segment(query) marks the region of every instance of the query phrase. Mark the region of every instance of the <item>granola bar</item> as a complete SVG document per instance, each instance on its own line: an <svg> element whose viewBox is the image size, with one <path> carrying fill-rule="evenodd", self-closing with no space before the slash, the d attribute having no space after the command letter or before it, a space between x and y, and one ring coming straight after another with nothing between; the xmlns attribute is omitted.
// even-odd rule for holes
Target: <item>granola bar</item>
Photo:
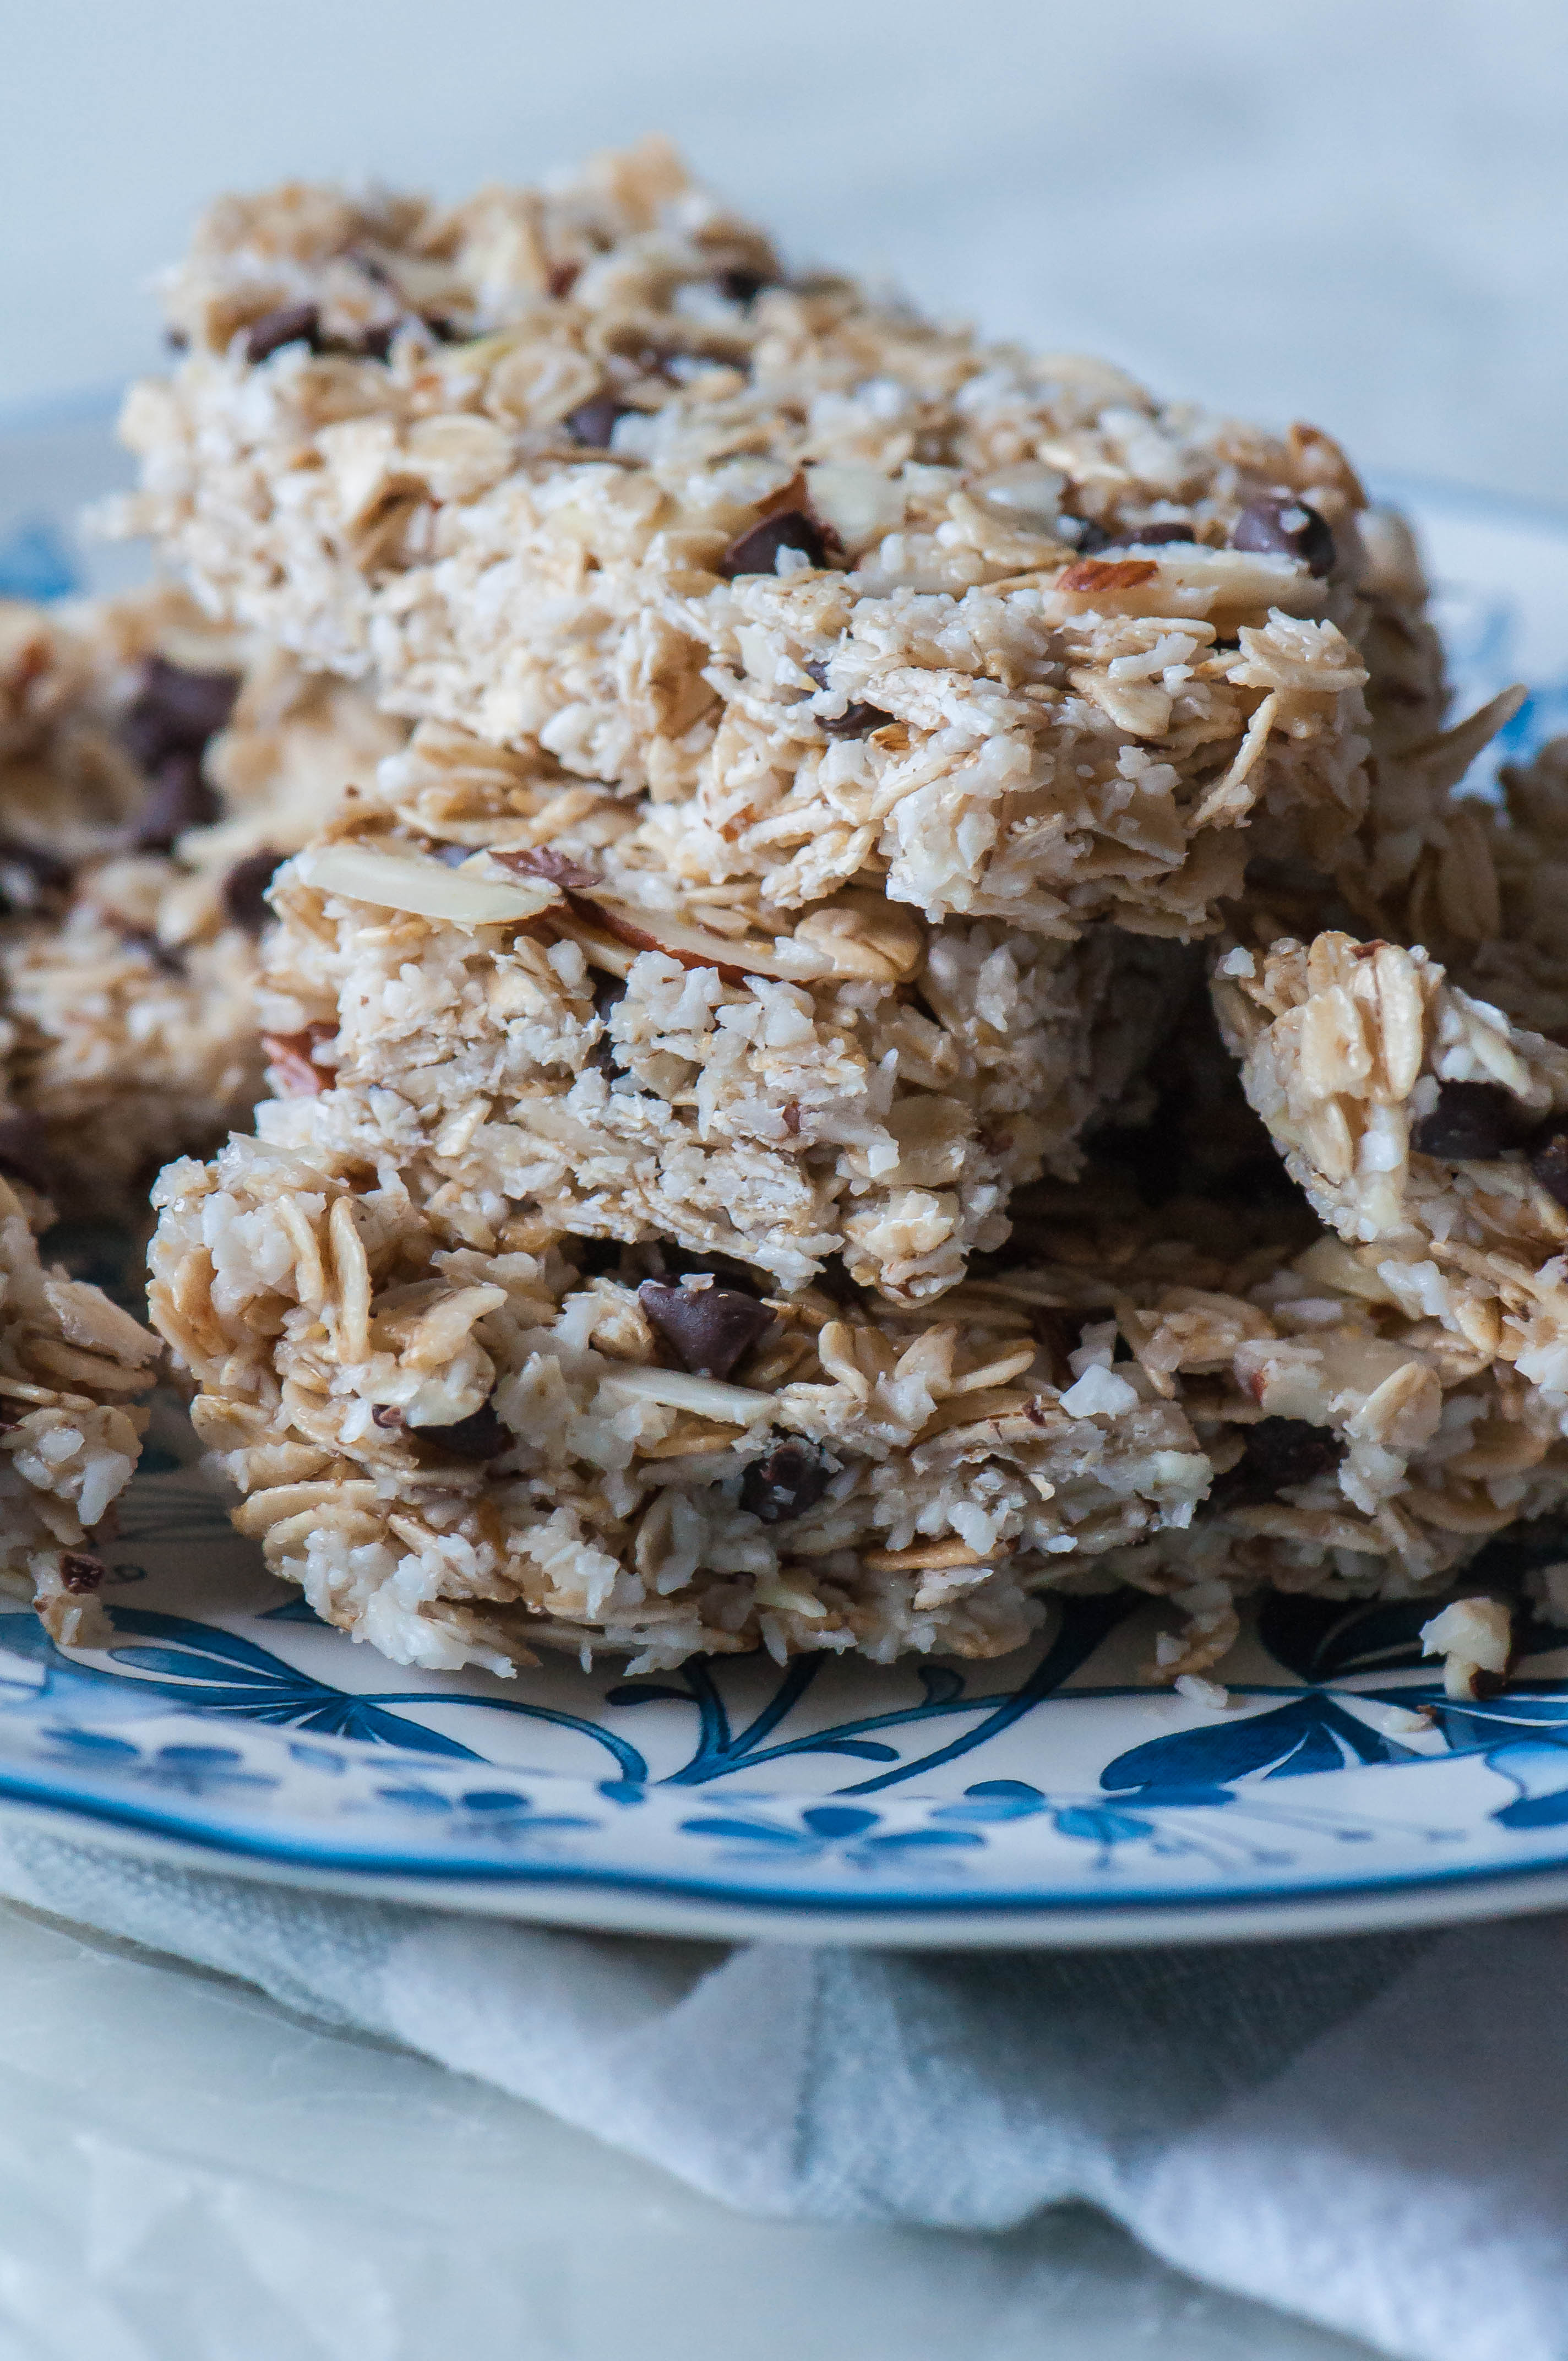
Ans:
<svg viewBox="0 0 1568 2361"><path fill-rule="evenodd" d="M51 609L0 603L0 1159L69 1211L132 1211L150 1172L171 1154L214 1143L231 1124L247 1121L264 1073L255 1011L256 939L267 914L261 894L280 859L305 840L345 782L397 747L404 733L345 684L302 675L294 663L205 622L182 594L159 589L94 607Z"/></svg>
<svg viewBox="0 0 1568 2361"><path fill-rule="evenodd" d="M1437 1351L1393 1297L1343 1282L1349 1257L1295 1208L1278 1222L1238 1203L1140 1211L1102 1173L1091 1189L1047 1194L1021 1217L1026 1261L975 1274L938 1306L900 1306L845 1285L771 1295L757 1276L652 1246L609 1247L521 1225L503 1245L476 1247L440 1203L359 1156L236 1138L212 1165L181 1164L162 1176L150 1297L155 1320L197 1382L196 1427L244 1496L236 1521L326 1620L403 1663L510 1671L543 1643L633 1652L637 1668L672 1665L696 1651L1003 1653L1030 1635L1054 1590L1135 1587L1168 1601L1181 1626L1159 1642L1149 1677L1174 1680L1217 1662L1235 1636L1237 1598L1264 1584L1344 1598L1436 1592L1492 1531L1568 1498L1568 1451L1537 1394L1507 1369Z"/></svg>
<svg viewBox="0 0 1568 2361"><path fill-rule="evenodd" d="M93 1286L41 1265L35 1231L48 1226L49 1208L0 1178L0 1589L32 1600L58 1644L100 1644L109 1634L94 1597L104 1574L93 1541L137 1463L147 1414L134 1404L152 1383L160 1352L159 1341Z"/></svg>
<svg viewBox="0 0 1568 2361"><path fill-rule="evenodd" d="M574 779L546 758L501 754L466 738L433 747L428 729L277 878L262 1006L280 1101L258 1111L265 1137L310 1159L323 1148L397 1169L481 1250L497 1251L519 1224L631 1241L652 1238L757 1265L785 1289L808 1284L838 1256L853 1279L912 1301L955 1284L970 1254L1002 1243L1007 1194L1043 1172L1075 1173L1090 1121L1125 1101L1150 1050L1174 1021L1190 960L1182 947L1100 929L1067 944L981 921L928 925L913 910L853 888L802 915L720 893L703 899L653 864L637 807Z"/></svg>
<svg viewBox="0 0 1568 2361"><path fill-rule="evenodd" d="M1560 1428L1568 1410L1568 1050L1453 983L1425 950L1329 933L1307 946L1284 939L1263 953L1238 947L1221 959L1214 990L1222 1023L1240 1056L1246 1093L1285 1155L1287 1169L1344 1242L1343 1281L1371 1301L1395 1303L1415 1323L1428 1352L1503 1373L1537 1394L1550 1422Z"/></svg>
<svg viewBox="0 0 1568 2361"><path fill-rule="evenodd" d="M987 344L839 278L788 273L764 236L691 184L672 151L654 140L546 191L489 189L458 208L296 184L214 207L166 291L172 334L189 348L170 379L134 390L122 425L143 475L119 522L156 535L207 603L323 665L371 681L388 708L553 754L567 771L662 806L670 872L709 885L750 880L776 908L804 908L858 884L941 919L959 915L1069 939L1102 919L1158 935L1204 931L1255 856L1332 869L1365 819L1374 754L1381 782L1442 720L1442 671L1417 563L1397 523L1376 516L1338 446L1308 426L1282 437L1153 398L1107 364Z"/></svg>

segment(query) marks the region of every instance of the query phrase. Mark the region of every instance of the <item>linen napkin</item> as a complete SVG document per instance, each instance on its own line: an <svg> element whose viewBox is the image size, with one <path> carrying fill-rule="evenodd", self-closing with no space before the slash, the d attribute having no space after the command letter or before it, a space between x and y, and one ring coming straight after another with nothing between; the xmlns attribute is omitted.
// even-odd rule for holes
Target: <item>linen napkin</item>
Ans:
<svg viewBox="0 0 1568 2361"><path fill-rule="evenodd" d="M581 1935L316 1894L150 1863L9 1817L0 1820L0 1890L14 1899L243 1978L314 2018L386 2037L546 2108L733 2205L767 2214L1002 2229L1054 2202L1089 2200L1189 2274L1353 2334L1408 2361L1568 2361L1568 1916L1444 1933L1119 1952L942 1956L757 1944L735 1949Z"/></svg>

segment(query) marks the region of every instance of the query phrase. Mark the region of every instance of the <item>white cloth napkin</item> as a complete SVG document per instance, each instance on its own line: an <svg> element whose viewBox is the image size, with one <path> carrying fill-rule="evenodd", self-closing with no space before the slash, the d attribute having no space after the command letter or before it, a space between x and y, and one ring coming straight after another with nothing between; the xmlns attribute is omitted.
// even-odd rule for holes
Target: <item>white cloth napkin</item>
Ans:
<svg viewBox="0 0 1568 2361"><path fill-rule="evenodd" d="M1101 2204L1162 2257L1199 2278L1360 2337L1408 2361L1568 2361L1568 1916L1428 1935L1098 1954L934 1956L761 1945L733 1949L577 1935L313 1894L147 1863L12 1817L0 1822L0 1890L15 1899L254 1982L298 2011L391 2038L539 2104L735 2205L762 2213L1001 2228L1069 2198Z"/></svg>

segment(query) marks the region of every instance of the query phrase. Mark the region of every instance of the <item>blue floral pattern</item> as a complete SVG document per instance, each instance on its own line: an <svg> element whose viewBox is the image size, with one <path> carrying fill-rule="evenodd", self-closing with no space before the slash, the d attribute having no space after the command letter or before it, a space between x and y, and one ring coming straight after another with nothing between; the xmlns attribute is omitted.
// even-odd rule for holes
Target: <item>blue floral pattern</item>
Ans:
<svg viewBox="0 0 1568 2361"><path fill-rule="evenodd" d="M413 1675L391 1687L382 1661L333 1631L270 1578L191 1471L139 1477L123 1527L137 1557L115 1562L104 1595L115 1638L104 1652L66 1655L24 1610L0 1611L0 1794L247 1856L360 1875L539 1887L575 1884L815 1912L928 1914L1086 1909L1107 1916L1156 1903L1204 1908L1568 1864L1568 1633L1527 1626L1524 1672L1496 1701L1450 1701L1419 1652L1430 1603L1350 1607L1283 1597L1264 1602L1223 1712L1150 1692L1136 1677L1158 1610L1125 1594L1056 1601L1038 1645L998 1664L873 1667L827 1659L699 1661L668 1675L632 1680L559 1664L515 1680ZM1567 1545L1560 1533L1526 1532L1489 1550L1476 1573L1500 1580Z"/></svg>

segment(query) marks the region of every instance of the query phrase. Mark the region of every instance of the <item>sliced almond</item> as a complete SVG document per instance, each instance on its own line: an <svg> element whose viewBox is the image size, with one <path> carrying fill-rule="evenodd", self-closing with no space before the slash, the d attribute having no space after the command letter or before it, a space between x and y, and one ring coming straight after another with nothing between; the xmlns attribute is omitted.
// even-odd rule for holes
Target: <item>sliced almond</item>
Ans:
<svg viewBox="0 0 1568 2361"><path fill-rule="evenodd" d="M640 1398L726 1423L748 1426L773 1413L777 1399L773 1394L677 1371L651 1367L623 1367L606 1376L602 1383Z"/></svg>
<svg viewBox="0 0 1568 2361"><path fill-rule="evenodd" d="M714 969L726 983L739 986L754 974L794 983L819 980L836 972L830 956L784 938L770 942L759 938L736 940L659 912L609 899L573 893L566 895L568 909L551 912L551 924L578 943L593 964L624 978L634 957L644 952L661 952L691 970Z"/></svg>
<svg viewBox="0 0 1568 2361"><path fill-rule="evenodd" d="M861 1565L866 1571L876 1573L893 1573L942 1571L979 1565L990 1562L957 1539L917 1545L900 1551L875 1549L861 1552ZM1008 1555L1006 1549L999 1549L995 1555Z"/></svg>
<svg viewBox="0 0 1568 2361"><path fill-rule="evenodd" d="M522 877L510 884L417 856L385 852L347 840L302 852L292 866L296 879L318 891L466 927L524 921L561 905L561 888L543 877Z"/></svg>

